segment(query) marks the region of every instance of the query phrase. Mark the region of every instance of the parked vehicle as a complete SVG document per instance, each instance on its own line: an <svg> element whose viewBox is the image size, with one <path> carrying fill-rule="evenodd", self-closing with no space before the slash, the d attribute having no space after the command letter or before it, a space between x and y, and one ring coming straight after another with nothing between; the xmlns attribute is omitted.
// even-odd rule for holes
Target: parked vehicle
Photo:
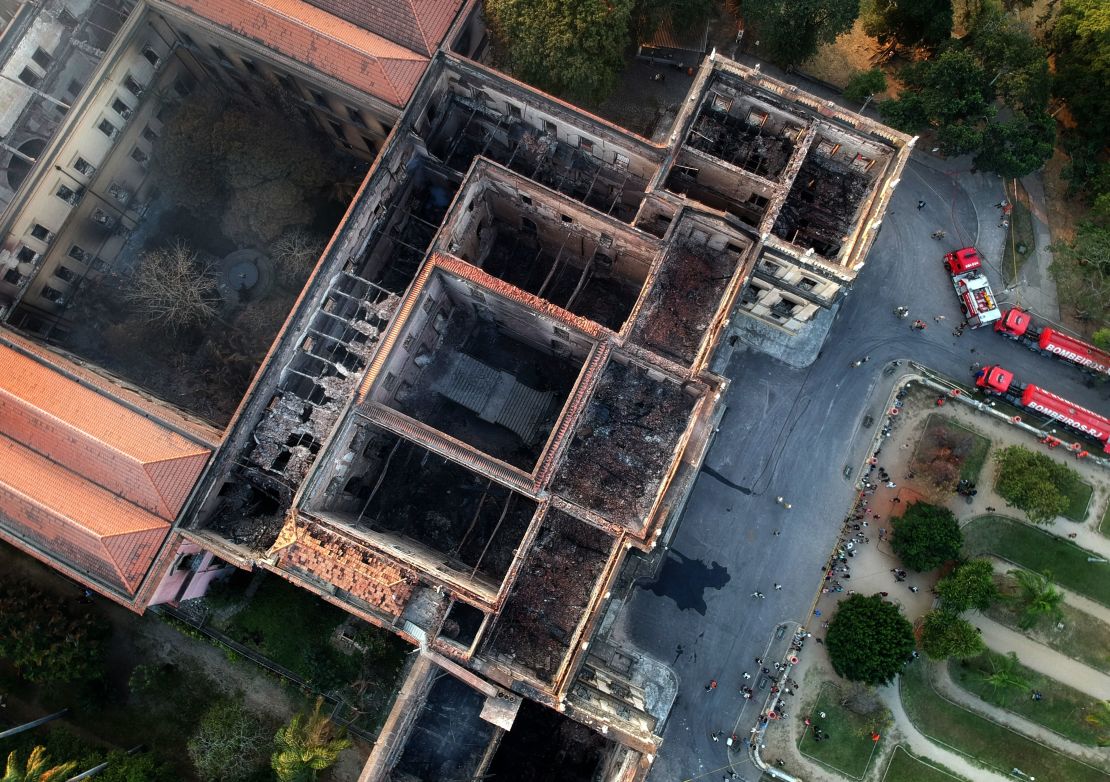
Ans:
<svg viewBox="0 0 1110 782"><path fill-rule="evenodd" d="M944 255L944 264L951 277L968 325L973 329L993 323L1001 319L1001 313L987 277L983 271L980 257L975 247L966 247Z"/></svg>
<svg viewBox="0 0 1110 782"><path fill-rule="evenodd" d="M993 326L996 332L1045 355L1053 355L1101 376L1110 376L1110 352L1102 350L1084 341L1049 327L1039 327L1029 313L1014 306Z"/></svg>

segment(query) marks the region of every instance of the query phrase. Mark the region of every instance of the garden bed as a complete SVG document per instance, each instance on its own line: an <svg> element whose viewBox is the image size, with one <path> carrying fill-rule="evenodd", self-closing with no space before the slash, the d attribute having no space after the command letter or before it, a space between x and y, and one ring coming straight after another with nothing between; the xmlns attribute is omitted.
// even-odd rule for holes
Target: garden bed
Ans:
<svg viewBox="0 0 1110 782"><path fill-rule="evenodd" d="M842 704L842 691L834 685L825 682L816 701L807 713L812 723L812 727L806 728L798 740L799 751L804 755L853 779L862 779L866 773L878 744L871 737L876 730L881 733L889 715L884 711L877 715L864 715L856 713ZM829 737L819 742L814 739L814 727L819 729Z"/></svg>

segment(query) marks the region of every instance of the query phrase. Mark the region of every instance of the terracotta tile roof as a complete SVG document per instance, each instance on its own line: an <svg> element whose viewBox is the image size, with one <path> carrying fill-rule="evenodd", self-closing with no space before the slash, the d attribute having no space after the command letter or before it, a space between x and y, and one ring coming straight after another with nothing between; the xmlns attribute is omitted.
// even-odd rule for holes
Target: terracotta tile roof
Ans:
<svg viewBox="0 0 1110 782"><path fill-rule="evenodd" d="M462 0L307 0L313 5L331 14L384 37L426 56L433 54L445 37L451 24L463 3Z"/></svg>
<svg viewBox="0 0 1110 782"><path fill-rule="evenodd" d="M69 572L87 577L89 587L135 596L209 458L218 433L66 359L5 330L0 333L0 535L47 561L59 563Z"/></svg>
<svg viewBox="0 0 1110 782"><path fill-rule="evenodd" d="M136 412L99 391L70 380L48 366L5 345L0 345L0 432L82 477L165 519L174 520L207 461L210 450Z"/></svg>
<svg viewBox="0 0 1110 782"><path fill-rule="evenodd" d="M173 4L318 70L368 94L375 96L397 107L405 105L428 64L429 57L300 0L167 0ZM383 8L393 6L392 0L382 0ZM420 7L429 4L424 0L414 0ZM437 13L429 16L438 20Z"/></svg>
<svg viewBox="0 0 1110 782"><path fill-rule="evenodd" d="M5 436L0 436L0 521L7 531L27 541L53 558L61 559L96 579L131 594L136 591L171 527L168 522L101 488Z"/></svg>
<svg viewBox="0 0 1110 782"><path fill-rule="evenodd" d="M38 361L83 384L99 390L142 412L146 415L184 433L189 437L215 451L222 439L223 433L221 429L201 421L163 402L159 402L126 385L124 381L111 379L101 370L95 371L86 367L80 359L47 349L38 343L5 329L0 329L0 346L14 347L20 352L33 356Z"/></svg>
<svg viewBox="0 0 1110 782"><path fill-rule="evenodd" d="M321 580L337 587L393 616L400 616L412 593L415 576L410 571L380 556L353 538L341 535L318 524L290 516L269 553L276 553L279 566L304 571Z"/></svg>

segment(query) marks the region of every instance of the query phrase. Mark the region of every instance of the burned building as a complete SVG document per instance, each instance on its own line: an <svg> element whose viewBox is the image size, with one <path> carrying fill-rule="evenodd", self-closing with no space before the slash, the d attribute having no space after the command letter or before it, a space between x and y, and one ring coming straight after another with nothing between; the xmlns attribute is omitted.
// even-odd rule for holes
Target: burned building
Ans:
<svg viewBox="0 0 1110 782"><path fill-rule="evenodd" d="M649 675L608 639L603 619L622 571L666 544L709 446L728 381L709 369L730 347L726 331L735 319L751 319L793 335L838 301L862 266L913 140L713 53L705 60L667 138L654 144L483 65L485 42L474 4L393 4L429 17L391 28L378 3L282 2L282 14L263 0L147 0L130 19L163 32L162 71L220 72L233 89L288 77L313 113L347 115L333 129L336 140L375 159L202 474L194 477L178 530L190 544L246 568L264 568L412 642L420 651L362 779L435 780L526 768L538 780L558 765L561 779L635 780L647 773L668 708L647 691Z"/></svg>

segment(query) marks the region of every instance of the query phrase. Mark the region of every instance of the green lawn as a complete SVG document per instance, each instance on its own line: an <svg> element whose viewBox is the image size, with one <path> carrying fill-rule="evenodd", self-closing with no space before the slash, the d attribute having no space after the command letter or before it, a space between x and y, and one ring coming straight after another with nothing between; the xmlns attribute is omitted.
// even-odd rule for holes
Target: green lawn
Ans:
<svg viewBox="0 0 1110 782"><path fill-rule="evenodd" d="M989 651L983 655L963 661L949 660L949 670L954 681L960 686L988 703L1008 710L1058 733L1078 743L1096 746L1100 731L1083 719L1099 704L1098 700L1021 665L1016 670L1034 691L1039 691L1043 696L1043 700L1035 701L1026 693L1002 693L985 682L983 677L992 673L991 658L998 659L1004 655Z"/></svg>
<svg viewBox="0 0 1110 782"><path fill-rule="evenodd" d="M1050 534L1025 523L993 516L985 516L973 520L964 526L964 555L968 557L991 554L1010 560L1028 569L1040 572L1050 571L1053 579L1061 586L1086 596L1104 605L1110 606L1110 564L1088 562L1088 557L1097 557L1095 553L1083 549L1064 538Z"/></svg>
<svg viewBox="0 0 1110 782"><path fill-rule="evenodd" d="M813 726L806 730L798 742L799 749L803 754L828 766L853 779L861 779L866 772L876 746L870 735L877 726L874 717L863 717L839 704L841 690L834 685L825 682L816 702L808 712ZM817 727L830 736L830 740L814 741L812 728ZM822 711L826 714L824 718L818 717Z"/></svg>
<svg viewBox="0 0 1110 782"><path fill-rule="evenodd" d="M1059 629L1055 623L1044 618L1030 630L1024 630L1019 627L1022 611L1016 600L1019 591L1015 580L1009 575L996 575L995 579L1001 594L1016 599L998 601L985 612L989 617L1095 669L1110 673L1110 625L1087 613L1066 604L1061 605L1064 629Z"/></svg>
<svg viewBox="0 0 1110 782"><path fill-rule="evenodd" d="M902 744L895 748L880 782L966 782L965 779L947 770L930 760L919 758L907 750Z"/></svg>
<svg viewBox="0 0 1110 782"><path fill-rule="evenodd" d="M1081 481L1077 481L1068 494L1069 505L1063 516L1072 521L1081 523L1086 520L1087 512L1093 491L1093 487L1088 484Z"/></svg>
<svg viewBox="0 0 1110 782"><path fill-rule="evenodd" d="M909 665L899 678L901 699L911 720L922 733L1005 775L1016 766L1027 774L1045 780L1066 780L1070 782L1107 782L1107 774L1070 758L946 700L936 694L926 679L927 661L919 660Z"/></svg>
<svg viewBox="0 0 1110 782"><path fill-rule="evenodd" d="M1100 522L1099 531L1103 536L1110 537L1110 503L1108 503Z"/></svg>

